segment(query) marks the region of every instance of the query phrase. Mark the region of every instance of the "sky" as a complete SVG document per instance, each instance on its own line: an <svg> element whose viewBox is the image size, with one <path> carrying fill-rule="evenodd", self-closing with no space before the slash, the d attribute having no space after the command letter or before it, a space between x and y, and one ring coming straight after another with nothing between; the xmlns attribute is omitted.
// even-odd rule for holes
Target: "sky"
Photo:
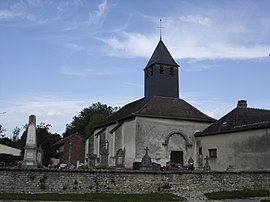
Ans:
<svg viewBox="0 0 270 202"><path fill-rule="evenodd" d="M52 125L51 132L62 134L74 116L79 114L81 110L99 101L110 106L122 106L142 97L144 93L144 77L143 70L151 56L160 38L160 19L162 19L161 29L162 39L173 57L180 66L179 76L180 80L180 97L211 117L218 119L236 107L237 101L241 99L248 100L248 107L270 109L270 95L269 91L270 83L270 0L156 0L42 0L0 0L0 123L6 130L5 135L11 138L13 130L16 126L20 128L28 122L29 115L34 114L37 118L37 123L41 122Z"/></svg>

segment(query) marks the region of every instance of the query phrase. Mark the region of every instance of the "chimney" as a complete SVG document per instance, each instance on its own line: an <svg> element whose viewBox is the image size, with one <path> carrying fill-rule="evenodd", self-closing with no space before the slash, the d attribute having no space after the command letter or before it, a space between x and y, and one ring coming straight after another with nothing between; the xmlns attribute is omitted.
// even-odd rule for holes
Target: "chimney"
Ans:
<svg viewBox="0 0 270 202"><path fill-rule="evenodd" d="M247 108L247 100L239 100L237 106L237 107L246 108Z"/></svg>

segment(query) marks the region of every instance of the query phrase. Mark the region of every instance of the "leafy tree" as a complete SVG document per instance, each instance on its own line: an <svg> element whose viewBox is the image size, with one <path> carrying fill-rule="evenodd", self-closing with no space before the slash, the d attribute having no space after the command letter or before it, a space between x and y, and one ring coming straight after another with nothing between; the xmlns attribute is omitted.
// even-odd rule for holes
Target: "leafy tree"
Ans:
<svg viewBox="0 0 270 202"><path fill-rule="evenodd" d="M12 142L9 138L5 137L1 138L0 139L0 144L2 144L8 146L13 147L13 143Z"/></svg>
<svg viewBox="0 0 270 202"><path fill-rule="evenodd" d="M43 162L42 162L44 166L48 166L49 163L50 165L51 158L56 157L57 157L57 151L56 153L57 147L53 144L61 138L60 134L52 133L49 131L51 126L50 124L46 124L42 122L41 123L37 125L36 132L36 136L37 148L41 148L43 151ZM26 143L27 129L27 125L24 125L25 130L22 135L21 138L14 143L16 146L22 149L23 149Z"/></svg>
<svg viewBox="0 0 270 202"><path fill-rule="evenodd" d="M4 137L5 136L4 132L6 131L0 123L0 133L1 137Z"/></svg>
<svg viewBox="0 0 270 202"><path fill-rule="evenodd" d="M94 127L98 124L105 120L107 117L111 115L119 109L118 107L114 107L108 106L99 102L92 104L89 108L85 108L80 112L78 116L74 116L73 119L70 124L67 124L65 133L63 134L64 136L65 137L72 134L76 132L79 132L82 136L86 137L92 132Z"/></svg>
<svg viewBox="0 0 270 202"><path fill-rule="evenodd" d="M54 134L49 132L51 126L50 124L46 124L41 122L39 125L37 125L36 135L37 139L37 147L42 149L43 151L43 165L48 166L49 163L50 165L51 158L55 157L57 156L56 149L57 151L57 147L53 144L57 141L62 137L58 134L54 133Z"/></svg>
<svg viewBox="0 0 270 202"><path fill-rule="evenodd" d="M12 141L15 142L19 137L20 132L20 128L19 128L16 126L13 131L12 133L13 133Z"/></svg>

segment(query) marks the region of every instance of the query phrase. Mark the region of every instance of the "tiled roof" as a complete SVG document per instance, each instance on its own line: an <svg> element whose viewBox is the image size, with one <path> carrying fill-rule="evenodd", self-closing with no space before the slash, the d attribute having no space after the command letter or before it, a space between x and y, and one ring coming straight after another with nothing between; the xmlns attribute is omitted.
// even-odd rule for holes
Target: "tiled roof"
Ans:
<svg viewBox="0 0 270 202"><path fill-rule="evenodd" d="M146 100L142 98L126 105L119 110L117 112L110 116L103 122L96 127L97 128L98 128L109 125L113 123L119 122L123 120L127 119L133 116L133 113L139 110L146 102Z"/></svg>
<svg viewBox="0 0 270 202"><path fill-rule="evenodd" d="M65 143L65 142L70 140L70 137L72 137L76 135L80 136L82 138L79 133L75 132L77 133L72 134L60 139L55 143L53 144L56 145L61 145Z"/></svg>
<svg viewBox="0 0 270 202"><path fill-rule="evenodd" d="M166 97L161 97L155 96L149 99L143 98L131 103L126 105L98 126L96 128L104 127L111 124L120 122L127 119L137 116L141 117L162 118L167 119L186 120L212 123L216 120L206 115L182 99Z"/></svg>
<svg viewBox="0 0 270 202"><path fill-rule="evenodd" d="M196 133L195 136L203 136L217 134L233 132L261 128L270 127L270 110L259 109L243 107L237 107L217 121L211 125L202 132Z"/></svg>
<svg viewBox="0 0 270 202"><path fill-rule="evenodd" d="M162 40L160 40L150 59L148 63L145 68L146 68L154 64L162 64L172 66L179 66L175 61L166 47Z"/></svg>

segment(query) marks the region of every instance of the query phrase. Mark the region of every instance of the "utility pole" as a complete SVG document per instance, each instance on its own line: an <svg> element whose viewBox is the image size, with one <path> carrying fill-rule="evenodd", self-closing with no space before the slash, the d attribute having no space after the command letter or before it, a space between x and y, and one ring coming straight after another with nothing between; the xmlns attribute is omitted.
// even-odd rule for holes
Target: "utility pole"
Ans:
<svg viewBox="0 0 270 202"><path fill-rule="evenodd" d="M72 151L72 137L71 136L73 135L69 135L69 142L68 157L68 169L71 169L71 161L72 157L71 159Z"/></svg>

